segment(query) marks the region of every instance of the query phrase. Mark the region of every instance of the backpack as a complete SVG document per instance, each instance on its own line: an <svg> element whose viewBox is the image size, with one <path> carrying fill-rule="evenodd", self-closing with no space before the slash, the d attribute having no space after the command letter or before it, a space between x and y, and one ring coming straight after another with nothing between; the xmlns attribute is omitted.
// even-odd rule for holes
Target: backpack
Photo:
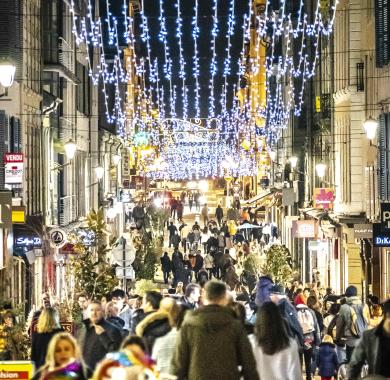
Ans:
<svg viewBox="0 0 390 380"><path fill-rule="evenodd" d="M312 313L310 311L308 308L300 308L297 313L298 315L298 320L301 326L304 335L309 334L315 331L315 325Z"/></svg>
<svg viewBox="0 0 390 380"><path fill-rule="evenodd" d="M350 328L352 336L356 338L360 338L361 337L363 332L367 329L367 323L363 315L363 307L360 305L351 305L353 306L349 306L351 313L351 326Z"/></svg>

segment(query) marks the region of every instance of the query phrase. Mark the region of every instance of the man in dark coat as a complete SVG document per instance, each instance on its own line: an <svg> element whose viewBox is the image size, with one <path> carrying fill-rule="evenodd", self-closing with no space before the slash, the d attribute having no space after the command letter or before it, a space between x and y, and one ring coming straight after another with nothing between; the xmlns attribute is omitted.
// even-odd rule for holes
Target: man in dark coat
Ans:
<svg viewBox="0 0 390 380"><path fill-rule="evenodd" d="M116 351L120 346L122 338L120 330L116 327L104 319L104 312L100 303L98 302L91 302L88 306L88 319L85 320L82 327L79 331L77 337L79 343L82 351L83 359L90 369L93 370L98 362L103 359L108 352Z"/></svg>
<svg viewBox="0 0 390 380"><path fill-rule="evenodd" d="M259 380L253 353L243 325L226 306L228 302L226 285L220 281L212 280L205 285L205 306L186 314L184 321L179 331L171 366L172 373L179 379L213 379L238 380L242 378L246 380Z"/></svg>
<svg viewBox="0 0 390 380"><path fill-rule="evenodd" d="M163 272L164 282L166 284L168 284L169 275L171 271L172 267L172 263L168 255L168 252L164 252L164 254L160 259L162 271Z"/></svg>
<svg viewBox="0 0 390 380"><path fill-rule="evenodd" d="M167 228L169 232L169 249L173 243L172 240L172 239L175 234L176 231L177 233L177 228L174 224L173 222L170 222L169 226Z"/></svg>
<svg viewBox="0 0 390 380"><path fill-rule="evenodd" d="M221 227L222 223L222 220L224 215L222 207L219 204L216 209L215 215L218 222L218 226Z"/></svg>
<svg viewBox="0 0 390 380"><path fill-rule="evenodd" d="M352 380L359 379L362 366L367 362L368 366L368 375L379 375L384 377L382 378L390 378L390 298L383 305L383 321L375 328L364 331L362 337L353 352L349 366L348 379Z"/></svg>

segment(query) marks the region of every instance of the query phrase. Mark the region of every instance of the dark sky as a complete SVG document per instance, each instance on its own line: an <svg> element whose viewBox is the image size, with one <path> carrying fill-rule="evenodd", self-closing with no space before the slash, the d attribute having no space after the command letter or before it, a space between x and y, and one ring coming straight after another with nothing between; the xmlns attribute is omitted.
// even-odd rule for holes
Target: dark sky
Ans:
<svg viewBox="0 0 390 380"><path fill-rule="evenodd" d="M213 24L213 0L199 0L198 21L200 32L198 43L198 50L200 74L199 84L200 88L200 101L201 117L206 117L209 105L209 92L210 66L212 54L211 45L212 38L211 31ZM181 7L183 22L183 29L182 43L186 65L186 84L188 88L189 117L195 117L194 101L195 97L195 79L192 75L193 66L194 46L192 35L192 22L194 15L195 0L181 0ZM173 61L173 82L178 88L176 111L180 118L182 115L182 99L181 90L182 80L179 76L179 47L176 35L176 25L177 15L176 0L164 0L164 10L168 34L167 38L171 57ZM150 34L152 62L157 56L159 63L160 86L164 85L166 97L165 102L167 106L166 112L168 112L169 106L168 94L169 82L163 79L163 69L164 51L163 44L158 38L160 27L159 15L160 11L159 0L144 0L145 8L144 12L148 20ZM226 56L227 41L226 37L227 31L230 0L218 0L218 10L219 32L216 42L216 48L218 71L215 77L215 96L216 113L220 113L220 105L221 89L224 82L223 73L223 63ZM235 0L235 20L234 35L231 41L231 73L236 74L238 70L238 62L242 47L244 14L248 12L248 0ZM138 29L137 37L141 47L140 54L146 57L147 53L146 47L139 37L142 30ZM237 75L231 75L228 81L230 94L232 94L233 84L237 84ZM137 17L137 26L139 29L140 17ZM230 105L232 100L230 96Z"/></svg>

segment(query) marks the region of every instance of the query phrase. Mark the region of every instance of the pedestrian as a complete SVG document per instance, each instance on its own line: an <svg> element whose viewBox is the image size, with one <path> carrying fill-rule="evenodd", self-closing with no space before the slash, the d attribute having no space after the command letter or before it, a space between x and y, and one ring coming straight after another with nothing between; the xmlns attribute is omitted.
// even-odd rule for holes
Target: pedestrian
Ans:
<svg viewBox="0 0 390 380"><path fill-rule="evenodd" d="M201 254L201 252L202 251L198 250L195 256L195 264L193 268L195 274L195 278L198 282L198 274L200 270L204 267L204 260Z"/></svg>
<svg viewBox="0 0 390 380"><path fill-rule="evenodd" d="M301 367L298 352L298 346L296 342L288 333L286 329L286 325L278 308L273 302L265 302L260 308L258 312L255 327L255 334L250 336L250 340L256 362L258 372L260 379L273 380L278 380L282 379L291 380L295 380L302 379Z"/></svg>
<svg viewBox="0 0 390 380"><path fill-rule="evenodd" d="M341 306L340 309L339 316L336 323L336 342L344 341L346 345L346 349L347 363L351 359L352 353L362 335L363 331L367 329L369 321L365 315L369 315L369 312L365 313L364 310L365 307L360 299L357 295L357 288L353 285L351 285L346 288L345 294L346 298L346 303Z"/></svg>
<svg viewBox="0 0 390 380"><path fill-rule="evenodd" d="M169 276L172 269L172 263L169 257L168 252L164 252L163 256L160 259L162 272L163 272L164 283L167 284L168 284Z"/></svg>
<svg viewBox="0 0 390 380"><path fill-rule="evenodd" d="M208 226L207 225L209 221L209 213L207 203L205 203L201 211L201 215L203 219L204 225L204 226Z"/></svg>
<svg viewBox="0 0 390 380"><path fill-rule="evenodd" d="M190 191L188 199L190 213L192 210L194 199L194 197L192 193Z"/></svg>
<svg viewBox="0 0 390 380"><path fill-rule="evenodd" d="M195 193L194 198L196 210L198 213L200 210L200 195L199 191Z"/></svg>
<svg viewBox="0 0 390 380"><path fill-rule="evenodd" d="M164 310L159 309L162 298L161 294L156 291L147 291L143 298L143 309L145 313L145 318L136 326L136 334L143 338L148 353L152 353L153 346L156 338L163 336L169 332L171 328L168 313Z"/></svg>
<svg viewBox="0 0 390 380"><path fill-rule="evenodd" d="M171 331L165 335L156 339L152 352L152 358L156 363L156 367L157 371L161 374L169 374L172 359L176 345L176 343L180 328L184 318L185 314L188 310L185 306L177 303L174 299L170 298L161 302L171 302L172 304L170 315L171 315L172 327Z"/></svg>
<svg viewBox="0 0 390 380"><path fill-rule="evenodd" d="M81 354L81 350L74 337L66 332L58 332L51 340L48 346L47 352L44 365L39 368L32 379L33 380L59 379L66 378L69 373L72 373L72 378L80 380L86 380L90 378L91 372L89 368L84 363Z"/></svg>
<svg viewBox="0 0 390 380"><path fill-rule="evenodd" d="M203 246L204 250L204 254L206 254L207 250L207 242L210 236L210 234L208 230L208 227L204 227L201 234L201 242Z"/></svg>
<svg viewBox="0 0 390 380"><path fill-rule="evenodd" d="M178 250L181 240L177 230L173 233L175 234L171 237L171 242L174 248L174 249Z"/></svg>
<svg viewBox="0 0 390 380"><path fill-rule="evenodd" d="M218 204L218 205L215 212L215 216L218 222L218 227L221 228L222 224L223 217L224 215L223 210L220 204Z"/></svg>
<svg viewBox="0 0 390 380"><path fill-rule="evenodd" d="M325 334L320 345L319 350L317 357L316 362L318 369L318 373L321 377L321 380L330 380L337 376L338 360L335 348L332 337L329 335Z"/></svg>
<svg viewBox="0 0 390 380"><path fill-rule="evenodd" d="M177 207L178 203L175 197L173 197L171 201L171 218L175 219L177 214Z"/></svg>
<svg viewBox="0 0 390 380"><path fill-rule="evenodd" d="M368 367L368 375L375 375L382 376L385 378L390 378L390 298L382 305L383 315L383 321L376 327L363 332L362 337L359 341L353 353L349 364L348 379L352 380L359 379L361 370L364 364L367 363Z"/></svg>
<svg viewBox="0 0 390 380"><path fill-rule="evenodd" d="M10 309L0 313L0 361L17 360L22 352L20 352L18 341L19 335L15 329L16 325L16 318L14 314Z"/></svg>
<svg viewBox="0 0 390 380"><path fill-rule="evenodd" d="M307 306L314 312L318 325L320 333L322 332L324 328L323 317L320 306L319 302L316 297L312 296L309 296L307 299Z"/></svg>
<svg viewBox="0 0 390 380"><path fill-rule="evenodd" d="M59 332L63 331L61 326L58 312L55 308L51 307L47 307L42 310L37 322L36 329L32 335L31 358L34 363L36 368L41 367L45 362L46 355L49 343L53 336Z"/></svg>
<svg viewBox="0 0 390 380"><path fill-rule="evenodd" d="M184 206L182 202L183 201L178 200L177 203L177 219L180 221L182 221L183 216Z"/></svg>
<svg viewBox="0 0 390 380"><path fill-rule="evenodd" d="M172 239L175 234L176 231L177 233L177 228L172 221L169 224L167 230L168 228L169 234L169 249L173 243L172 244Z"/></svg>
<svg viewBox="0 0 390 380"><path fill-rule="evenodd" d="M77 334L78 341L82 350L83 357L86 363L91 370L95 369L97 363L104 358L107 353L117 350L119 348L122 338L120 330L112 324L106 321L104 317L104 312L100 303L101 302L93 301L88 306L88 319L84 320Z"/></svg>
<svg viewBox="0 0 390 380"><path fill-rule="evenodd" d="M105 309L105 317L107 321L108 322L112 324L120 330L122 337L124 337L128 335L129 331L124 329L125 321L118 316L119 312L118 308L116 305L113 301L110 301L106 304Z"/></svg>
<svg viewBox="0 0 390 380"><path fill-rule="evenodd" d="M185 307L191 310L197 309L199 306L200 291L201 289L199 285L194 283L189 283L186 288L184 295L181 300L181 304L185 305Z"/></svg>
<svg viewBox="0 0 390 380"><path fill-rule="evenodd" d="M267 294L266 298L267 297L278 306L279 310L287 325L289 335L295 339L298 345L300 352L303 350L303 344L304 342L302 329L298 319L297 311L293 305L289 301L285 293L284 287L279 284L269 285L262 289L265 294Z"/></svg>
<svg viewBox="0 0 390 380"><path fill-rule="evenodd" d="M82 317L82 320L87 319L87 308L90 300L89 299L88 295L86 293L82 293L78 295L77 300L78 306L79 306Z"/></svg>
<svg viewBox="0 0 390 380"><path fill-rule="evenodd" d="M171 374L176 376L179 380L186 379L238 380L242 378L246 380L258 380L259 378L250 344L244 328L241 322L235 318L230 309L226 307L228 303L227 290L226 286L223 282L212 280L205 285L205 306L187 314L180 330L172 361Z"/></svg>
<svg viewBox="0 0 390 380"><path fill-rule="evenodd" d="M302 303L297 306L297 318L299 322L302 329L303 335L303 351L301 356L304 360L306 373L306 380L311 380L314 370L314 361L316 350L320 343L320 331L316 317L314 311L310 309L307 305Z"/></svg>
<svg viewBox="0 0 390 380"><path fill-rule="evenodd" d="M209 279L211 279L214 271L214 259L212 255L208 252L204 258L204 265L206 270L207 270L209 275Z"/></svg>
<svg viewBox="0 0 390 380"><path fill-rule="evenodd" d="M120 289L116 289L112 291L111 295L111 299L114 303L118 309L118 317L122 319L124 322L123 330L124 328L124 334L126 335L129 333L130 329L131 320L132 316L132 312L127 302L128 301L127 296L124 290Z"/></svg>

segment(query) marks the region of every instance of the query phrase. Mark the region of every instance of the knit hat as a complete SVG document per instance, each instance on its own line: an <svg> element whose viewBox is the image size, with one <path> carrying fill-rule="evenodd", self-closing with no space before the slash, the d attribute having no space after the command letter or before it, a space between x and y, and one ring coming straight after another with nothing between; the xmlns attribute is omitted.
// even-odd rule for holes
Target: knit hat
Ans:
<svg viewBox="0 0 390 380"><path fill-rule="evenodd" d="M285 291L283 286L279 284L274 284L270 289L270 294L274 294L285 295Z"/></svg>
<svg viewBox="0 0 390 380"><path fill-rule="evenodd" d="M357 288L355 286L351 285L346 288L345 295L346 297L350 297L357 296Z"/></svg>

